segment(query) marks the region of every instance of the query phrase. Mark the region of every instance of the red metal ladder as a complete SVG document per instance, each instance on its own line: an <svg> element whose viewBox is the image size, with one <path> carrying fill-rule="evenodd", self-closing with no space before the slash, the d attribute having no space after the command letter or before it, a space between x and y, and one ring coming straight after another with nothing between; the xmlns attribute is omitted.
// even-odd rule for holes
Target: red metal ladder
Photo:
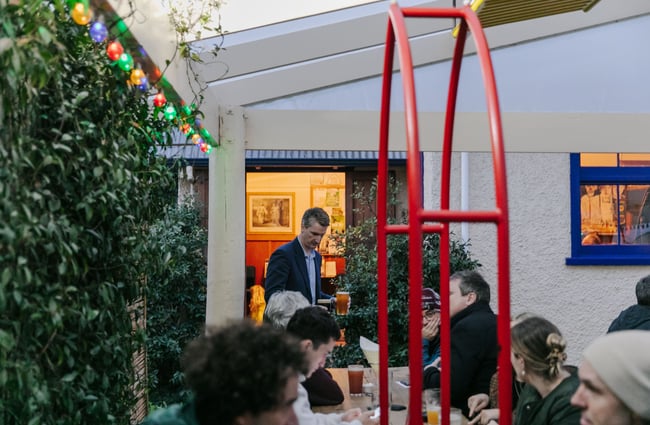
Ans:
<svg viewBox="0 0 650 425"><path fill-rule="evenodd" d="M505 159L499 105L490 54L484 32L474 11L468 6L457 8L401 8L393 2L390 7L384 60L380 128L377 201L378 285L378 336L380 363L380 388L388 388L388 293L387 240L388 234L408 234L409 243L409 363L411 382L409 397L409 425L421 425L422 366L421 345L422 243L422 233L438 233L440 238L441 352L441 425L449 425L451 377L450 370L450 347L449 288L447 284L450 275L449 252L449 224L453 222L478 222L495 223L497 228L498 312L497 322L499 351L498 362L500 425L511 425L510 303L509 282L509 235ZM420 154L417 111L413 67L405 18L457 18L460 22L452 62L448 92L442 154L440 210L424 210L422 198L422 168ZM468 28L473 36L480 65L486 94L495 187L495 209L486 211L457 211L449 209L450 176L453 132L459 77ZM388 159L390 98L395 48L396 43L403 84L407 146L408 223L404 225L391 225L387 223ZM388 412L388 391L382 391L380 395L381 412ZM381 414L380 425L388 425L389 414Z"/></svg>

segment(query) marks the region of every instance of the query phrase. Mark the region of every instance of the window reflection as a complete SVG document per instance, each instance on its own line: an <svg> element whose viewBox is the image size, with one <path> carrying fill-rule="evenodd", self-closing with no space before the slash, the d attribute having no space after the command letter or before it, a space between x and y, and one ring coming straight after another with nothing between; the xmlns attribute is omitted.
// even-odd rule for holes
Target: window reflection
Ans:
<svg viewBox="0 0 650 425"><path fill-rule="evenodd" d="M622 233L623 243L632 244L646 244L650 243L650 185L620 185L623 189L621 197L622 199L621 204L623 205L622 216L623 221L622 226L623 231Z"/></svg>
<svg viewBox="0 0 650 425"><path fill-rule="evenodd" d="M581 193L580 204L582 245L629 244L650 244L650 185L598 185L589 184L580 186Z"/></svg>
<svg viewBox="0 0 650 425"><path fill-rule="evenodd" d="M581 185L581 196L580 200L582 245L609 244L618 242L618 233L617 231L618 219L616 212L618 203L617 189L616 185Z"/></svg>

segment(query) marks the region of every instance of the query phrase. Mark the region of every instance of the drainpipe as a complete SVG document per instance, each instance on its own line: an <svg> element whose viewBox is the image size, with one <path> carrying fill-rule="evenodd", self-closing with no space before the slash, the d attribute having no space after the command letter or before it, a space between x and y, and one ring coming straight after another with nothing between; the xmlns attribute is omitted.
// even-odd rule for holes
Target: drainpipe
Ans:
<svg viewBox="0 0 650 425"><path fill-rule="evenodd" d="M460 190L461 194L461 211L468 211L470 206L469 203L469 152L461 152L461 182L460 180L461 188ZM467 242L469 239L469 222L461 222L461 238L463 242Z"/></svg>

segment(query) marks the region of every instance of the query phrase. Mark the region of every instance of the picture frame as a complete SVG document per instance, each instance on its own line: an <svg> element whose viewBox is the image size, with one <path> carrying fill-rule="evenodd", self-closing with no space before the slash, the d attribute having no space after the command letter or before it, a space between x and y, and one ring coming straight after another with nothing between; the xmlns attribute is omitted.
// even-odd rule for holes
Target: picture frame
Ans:
<svg viewBox="0 0 650 425"><path fill-rule="evenodd" d="M343 232L345 229L345 186L341 185L319 185L311 187L311 205L314 207L321 207L329 214L331 222L328 231Z"/></svg>
<svg viewBox="0 0 650 425"><path fill-rule="evenodd" d="M247 234L261 234L265 235L274 234L294 235L294 224L295 193L248 193L246 205L247 216Z"/></svg>

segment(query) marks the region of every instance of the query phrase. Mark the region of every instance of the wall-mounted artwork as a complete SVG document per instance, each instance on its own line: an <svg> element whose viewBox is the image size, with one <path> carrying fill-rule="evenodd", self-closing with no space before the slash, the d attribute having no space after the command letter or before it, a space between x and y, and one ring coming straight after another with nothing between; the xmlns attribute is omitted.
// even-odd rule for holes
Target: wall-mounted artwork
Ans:
<svg viewBox="0 0 650 425"><path fill-rule="evenodd" d="M345 187L342 185L322 185L318 186L312 186L311 191L311 205L314 207L321 207L330 215L330 225L324 237L322 238L320 248L322 252L334 255L338 255L337 247L331 244L330 234L333 232L342 234L345 230Z"/></svg>
<svg viewBox="0 0 650 425"><path fill-rule="evenodd" d="M338 185L334 186L330 185L328 186L312 186L311 205L314 207L322 207L330 216L331 221L330 230L336 232L345 232L345 187Z"/></svg>
<svg viewBox="0 0 650 425"><path fill-rule="evenodd" d="M294 193L248 193L247 198L247 233L252 234L286 233L290 235L294 234Z"/></svg>

